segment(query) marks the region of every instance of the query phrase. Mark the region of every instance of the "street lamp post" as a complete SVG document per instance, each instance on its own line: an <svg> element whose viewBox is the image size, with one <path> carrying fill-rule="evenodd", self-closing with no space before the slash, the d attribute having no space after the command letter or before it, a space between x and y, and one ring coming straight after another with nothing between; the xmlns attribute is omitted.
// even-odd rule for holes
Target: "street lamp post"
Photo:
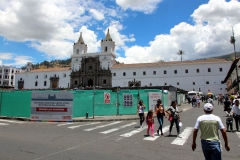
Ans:
<svg viewBox="0 0 240 160"><path fill-rule="evenodd" d="M237 93L239 91L239 87L238 76L238 68L236 58L237 54L236 56L235 42L236 41L234 36L234 31L232 27L232 32L233 36L230 37L230 43L232 43L234 47L235 59L234 61L236 70L236 76L238 77L236 77L238 89L237 88Z"/></svg>

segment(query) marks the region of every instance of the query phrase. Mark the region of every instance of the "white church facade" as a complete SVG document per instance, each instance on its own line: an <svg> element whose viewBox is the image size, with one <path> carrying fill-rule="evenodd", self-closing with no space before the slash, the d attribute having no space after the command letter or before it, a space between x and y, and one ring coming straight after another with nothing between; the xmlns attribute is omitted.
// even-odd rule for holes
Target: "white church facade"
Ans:
<svg viewBox="0 0 240 160"><path fill-rule="evenodd" d="M57 68L39 69L35 70L27 69L26 72L16 73L15 79L15 89L41 89L64 88L76 88L90 86L115 87L119 86L122 87L134 87L139 86L143 87L148 86L173 86L188 91L194 90L203 92L205 94L208 92L212 92L216 94L226 93L226 85L222 83L227 74L232 62L222 59L213 59L185 61L160 62L148 63L128 64L116 63L115 43L112 39L108 30L105 38L101 42L101 51L96 53L87 53L87 45L84 41L81 33L77 42L73 46L73 53L71 57L71 68Z"/></svg>

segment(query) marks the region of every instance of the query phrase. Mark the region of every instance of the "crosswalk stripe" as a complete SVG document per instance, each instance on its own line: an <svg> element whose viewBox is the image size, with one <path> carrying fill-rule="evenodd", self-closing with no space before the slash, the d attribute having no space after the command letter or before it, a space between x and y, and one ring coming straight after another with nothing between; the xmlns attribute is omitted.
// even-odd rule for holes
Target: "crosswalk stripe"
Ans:
<svg viewBox="0 0 240 160"><path fill-rule="evenodd" d="M125 125L115 128L102 132L99 133L106 134L119 130L120 129L121 129L131 126L137 124L136 122L132 122L132 123Z"/></svg>
<svg viewBox="0 0 240 160"><path fill-rule="evenodd" d="M156 139L160 137L161 136L150 137L152 136L143 138L143 140L155 141ZM162 130L164 134L165 133L169 130L169 125L165 126ZM156 131L155 136L157 133Z"/></svg>
<svg viewBox="0 0 240 160"><path fill-rule="evenodd" d="M236 133L240 139L240 132L236 132Z"/></svg>
<svg viewBox="0 0 240 160"><path fill-rule="evenodd" d="M144 126L143 128L140 128L127 133L126 133L119 136L126 137L131 137L131 136L140 132L146 129L148 127Z"/></svg>
<svg viewBox="0 0 240 160"><path fill-rule="evenodd" d="M108 126L114 125L122 122L123 121L118 121L108 124L100 126L99 126L92 128L86 129L83 131L90 131L101 128Z"/></svg>
<svg viewBox="0 0 240 160"><path fill-rule="evenodd" d="M182 133L180 135L183 137L181 138L177 138L170 144L179 145L183 145L185 143L192 132L193 131L193 127L186 127Z"/></svg>
<svg viewBox="0 0 240 160"><path fill-rule="evenodd" d="M0 125L8 125L10 124L4 123L0 123Z"/></svg>
<svg viewBox="0 0 240 160"><path fill-rule="evenodd" d="M73 124L72 122L68 122L70 123L59 124L56 126L61 126Z"/></svg>
<svg viewBox="0 0 240 160"><path fill-rule="evenodd" d="M95 122L87 124L86 124L74 126L69 127L67 128L73 129L84 126L95 124L102 123L100 122Z"/></svg>
<svg viewBox="0 0 240 160"><path fill-rule="evenodd" d="M15 121L7 120L0 119L0 121L4 122L8 122L13 123L23 124L24 122Z"/></svg>

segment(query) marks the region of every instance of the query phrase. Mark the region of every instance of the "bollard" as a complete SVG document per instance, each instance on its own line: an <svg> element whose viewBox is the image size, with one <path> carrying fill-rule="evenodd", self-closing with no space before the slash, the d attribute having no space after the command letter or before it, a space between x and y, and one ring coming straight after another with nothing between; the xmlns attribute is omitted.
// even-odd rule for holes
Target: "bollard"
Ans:
<svg viewBox="0 0 240 160"><path fill-rule="evenodd" d="M86 119L88 119L88 112L86 112Z"/></svg>

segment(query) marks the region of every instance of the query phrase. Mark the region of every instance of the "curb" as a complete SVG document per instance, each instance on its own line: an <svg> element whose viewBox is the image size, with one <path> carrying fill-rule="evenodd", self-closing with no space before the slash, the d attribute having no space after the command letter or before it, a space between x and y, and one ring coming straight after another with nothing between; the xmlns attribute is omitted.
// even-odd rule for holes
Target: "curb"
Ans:
<svg viewBox="0 0 240 160"><path fill-rule="evenodd" d="M21 117L10 117L4 116L0 116L0 119L4 119L13 120L26 121L30 121L30 119L29 118Z"/></svg>
<svg viewBox="0 0 240 160"><path fill-rule="evenodd" d="M91 118L87 119L73 119L72 122L97 122L112 121L123 121L132 120L136 120L140 119L137 117L133 117L135 118L117 118L113 119L109 118L105 119L95 119ZM23 121L30 121L30 119L29 118L17 117L12 117L0 116L0 119L14 120ZM60 121L56 121L54 122L58 122ZM40 122L42 121L37 121ZM64 122L66 121L61 121Z"/></svg>

